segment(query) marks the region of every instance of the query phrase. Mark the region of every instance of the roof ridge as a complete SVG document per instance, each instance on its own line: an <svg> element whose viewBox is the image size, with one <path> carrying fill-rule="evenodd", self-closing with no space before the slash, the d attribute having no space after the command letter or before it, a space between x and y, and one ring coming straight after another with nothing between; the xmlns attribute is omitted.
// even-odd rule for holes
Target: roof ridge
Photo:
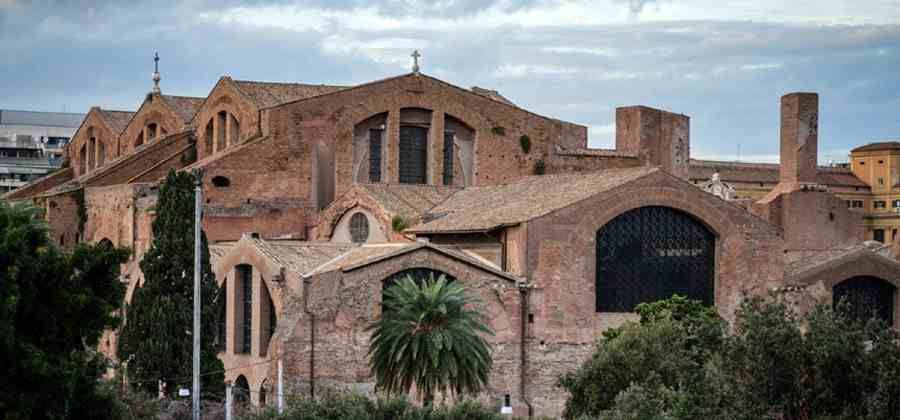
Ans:
<svg viewBox="0 0 900 420"><path fill-rule="evenodd" d="M354 85L338 85L322 84L318 84L299 82L283 82L267 81L247 80L231 79L236 83L251 83L262 84L285 85L291 85L314 86L337 87L351 87Z"/></svg>

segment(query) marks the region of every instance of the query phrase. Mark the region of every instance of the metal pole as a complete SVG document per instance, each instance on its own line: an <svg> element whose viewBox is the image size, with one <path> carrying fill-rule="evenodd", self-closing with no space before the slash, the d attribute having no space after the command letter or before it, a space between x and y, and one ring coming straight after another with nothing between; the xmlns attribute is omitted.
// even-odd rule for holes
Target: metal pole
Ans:
<svg viewBox="0 0 900 420"><path fill-rule="evenodd" d="M278 380L277 408L278 414L283 414L283 369L282 360L279 358L277 365L277 382Z"/></svg>
<svg viewBox="0 0 900 420"><path fill-rule="evenodd" d="M233 388L232 384L229 380L226 384L226 395L225 416L225 420L232 420L233 410Z"/></svg>
<svg viewBox="0 0 900 420"><path fill-rule="evenodd" d="M200 325L201 283L201 232L202 228L201 224L202 212L202 171L196 169L193 173L195 180L195 223L194 230L194 283L193 306L193 365L192 416L193 420L200 420L200 343L201 329Z"/></svg>

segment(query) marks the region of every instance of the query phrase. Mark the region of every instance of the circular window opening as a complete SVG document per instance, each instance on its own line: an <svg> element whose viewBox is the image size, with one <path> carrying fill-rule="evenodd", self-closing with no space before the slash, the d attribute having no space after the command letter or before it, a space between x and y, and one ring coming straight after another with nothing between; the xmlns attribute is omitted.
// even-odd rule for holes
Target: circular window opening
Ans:
<svg viewBox="0 0 900 420"><path fill-rule="evenodd" d="M369 236L369 226L368 219L364 213L356 213L351 216L350 223L350 233L352 242L357 243L362 243L366 242Z"/></svg>
<svg viewBox="0 0 900 420"><path fill-rule="evenodd" d="M227 178L223 176L216 176L212 178L212 184L216 187L226 187L230 186L230 180Z"/></svg>

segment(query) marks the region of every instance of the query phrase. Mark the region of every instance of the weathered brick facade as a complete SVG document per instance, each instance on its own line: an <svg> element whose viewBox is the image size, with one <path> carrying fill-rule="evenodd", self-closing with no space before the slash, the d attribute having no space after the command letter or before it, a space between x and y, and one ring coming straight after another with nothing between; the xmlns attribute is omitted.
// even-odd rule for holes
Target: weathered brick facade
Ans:
<svg viewBox="0 0 900 420"><path fill-rule="evenodd" d="M789 94L782 99L781 164L778 185L762 200L727 201L686 182L691 176L689 117L642 106L617 108L616 150L588 149L587 127L534 114L483 88L463 89L423 74L413 73L351 87L241 81L222 76L205 99L151 94L135 114L92 109L67 150L69 167L6 198L30 198L45 211L55 241L68 248L78 241L108 241L134 249L134 257L123 269L128 301L143 279L137 264L150 245L158 182L170 170L203 170L204 220L217 279L226 288L224 361L228 380L248 379L254 404L278 390L308 392L331 385L371 391L374 381L367 365L368 325L380 316L382 281L407 268L426 268L453 275L479 299L494 331L494 368L487 388L479 397L493 406L509 395L516 415L559 415L566 397L555 385L558 377L586 359L601 332L634 317L628 312L598 312L598 231L622 214L648 207L672 208L704 227L714 239L711 292L721 316L731 319L743 296L780 293L802 312L819 303L830 303L834 286L850 278L867 275L900 287L900 266L889 249L863 244L859 219L819 181L841 176L816 168L818 97L814 94ZM106 333L100 350L115 356L116 334ZM694 250L671 248L662 250L676 256Z"/></svg>

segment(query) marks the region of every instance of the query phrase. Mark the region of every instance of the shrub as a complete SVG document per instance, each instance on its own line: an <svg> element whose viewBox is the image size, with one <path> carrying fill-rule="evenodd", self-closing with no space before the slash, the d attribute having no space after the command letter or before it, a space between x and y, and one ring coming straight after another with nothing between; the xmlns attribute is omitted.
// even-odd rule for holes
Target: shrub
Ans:
<svg viewBox="0 0 900 420"><path fill-rule="evenodd" d="M403 217L399 215L395 215L391 220L392 228L394 232L401 233L408 227L407 223Z"/></svg>
<svg viewBox="0 0 900 420"><path fill-rule="evenodd" d="M520 143L520 144L522 151L526 154L530 153L531 147L531 141L529 136L527 135L523 135L519 137Z"/></svg>
<svg viewBox="0 0 900 420"><path fill-rule="evenodd" d="M545 160L540 159L536 161L535 160L534 169L534 174L537 175L541 175L545 174L546 170L546 165L544 161Z"/></svg>
<svg viewBox="0 0 900 420"><path fill-rule="evenodd" d="M496 135L501 136L505 136L505 128L501 126L495 126L492 128L492 132Z"/></svg>

